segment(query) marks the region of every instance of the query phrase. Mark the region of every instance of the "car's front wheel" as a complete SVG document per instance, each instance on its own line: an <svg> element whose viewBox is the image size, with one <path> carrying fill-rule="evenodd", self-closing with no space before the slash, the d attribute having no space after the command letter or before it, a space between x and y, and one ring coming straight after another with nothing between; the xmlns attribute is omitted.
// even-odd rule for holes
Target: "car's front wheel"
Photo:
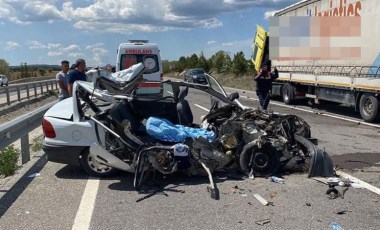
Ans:
<svg viewBox="0 0 380 230"><path fill-rule="evenodd" d="M82 167L89 175L97 177L105 177L113 175L117 170L102 163L97 160L96 159L91 153L88 147L82 153L80 157L80 163Z"/></svg>

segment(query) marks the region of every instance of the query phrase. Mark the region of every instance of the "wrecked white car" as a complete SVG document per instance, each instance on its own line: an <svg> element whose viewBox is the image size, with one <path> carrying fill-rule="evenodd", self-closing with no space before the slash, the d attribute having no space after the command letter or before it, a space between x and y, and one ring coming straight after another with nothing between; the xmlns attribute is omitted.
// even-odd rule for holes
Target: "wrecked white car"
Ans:
<svg viewBox="0 0 380 230"><path fill-rule="evenodd" d="M218 82L207 74L207 85L168 80L162 82L162 89L170 88L173 93L166 96L163 90L160 98L148 98L139 96L136 91L143 80L142 76L145 68L142 64L136 64L126 71L122 78L116 79L107 75L105 71L95 70L92 83L79 81L75 83L73 97L60 102L47 111L44 117L43 125L45 136L43 147L50 161L70 164L81 165L89 174L97 176L108 176L116 169L134 173L134 186L138 190L151 171L170 174L182 171L189 175L208 174L210 182L209 190L213 198L218 198L218 192L212 178L212 173L219 169L238 169L246 175L257 176L267 176L277 173L282 167L290 162L304 164L310 161L309 176L328 176L333 173L331 160L325 152L317 148L312 138L309 125L302 119L294 115L282 115L245 107L238 102L239 93L233 93L228 96ZM189 89L201 90L210 96L212 108L203 118L201 124L194 124L193 117L188 101L186 100Z"/></svg>

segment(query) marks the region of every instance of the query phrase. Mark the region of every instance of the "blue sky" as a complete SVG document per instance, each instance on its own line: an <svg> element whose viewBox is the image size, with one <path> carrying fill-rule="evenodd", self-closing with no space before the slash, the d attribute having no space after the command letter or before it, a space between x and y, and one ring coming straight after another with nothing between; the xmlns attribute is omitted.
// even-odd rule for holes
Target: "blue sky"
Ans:
<svg viewBox="0 0 380 230"><path fill-rule="evenodd" d="M66 59L73 63L77 58L84 58L90 66L101 66L109 63L114 65L116 61L116 52L118 45L131 39L146 39L158 45L161 51L162 60L177 60L181 56L188 56L194 53L199 54L202 50L207 58L219 50L230 52L232 57L237 51L243 51L247 59L251 56L251 45L257 24L267 27L268 23L265 18L271 11L280 9L298 0L83 0L79 1L55 0L0 0L0 58L4 59L11 65L18 65L25 62L29 64L59 64L61 60Z"/></svg>

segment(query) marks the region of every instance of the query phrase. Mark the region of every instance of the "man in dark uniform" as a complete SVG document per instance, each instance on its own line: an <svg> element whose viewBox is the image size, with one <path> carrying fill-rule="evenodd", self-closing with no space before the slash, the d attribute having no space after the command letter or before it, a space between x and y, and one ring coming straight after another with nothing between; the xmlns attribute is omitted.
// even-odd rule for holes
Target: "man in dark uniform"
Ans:
<svg viewBox="0 0 380 230"><path fill-rule="evenodd" d="M87 79L87 77L85 73L86 68L86 64L85 60L81 59L77 59L75 65L75 69L71 71L70 72L68 76L68 88L69 96L72 96L72 91L74 82L77 80L86 81Z"/></svg>
<svg viewBox="0 0 380 230"><path fill-rule="evenodd" d="M275 66L274 71L274 73L271 73L268 69L268 65L269 64L265 63L261 66L260 72L256 75L254 79L256 82L256 93L259 98L260 105L263 110L267 110L268 104L269 106L270 96L270 92L272 88L272 81L278 78L278 71Z"/></svg>

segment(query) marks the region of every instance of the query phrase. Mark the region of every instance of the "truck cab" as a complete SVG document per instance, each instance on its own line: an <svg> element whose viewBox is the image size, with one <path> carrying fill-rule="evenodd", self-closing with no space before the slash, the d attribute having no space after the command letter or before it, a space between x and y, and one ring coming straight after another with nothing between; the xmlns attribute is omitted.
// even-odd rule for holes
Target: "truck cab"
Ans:
<svg viewBox="0 0 380 230"><path fill-rule="evenodd" d="M162 94L162 88L161 81L163 77L162 60L161 62L160 51L157 45L149 42L148 40L130 40L126 43L121 43L117 51L116 71L118 71L129 68L131 66L138 63L143 63L146 68L144 75L143 75L145 82L141 83L139 88L136 93L141 96L158 96Z"/></svg>

